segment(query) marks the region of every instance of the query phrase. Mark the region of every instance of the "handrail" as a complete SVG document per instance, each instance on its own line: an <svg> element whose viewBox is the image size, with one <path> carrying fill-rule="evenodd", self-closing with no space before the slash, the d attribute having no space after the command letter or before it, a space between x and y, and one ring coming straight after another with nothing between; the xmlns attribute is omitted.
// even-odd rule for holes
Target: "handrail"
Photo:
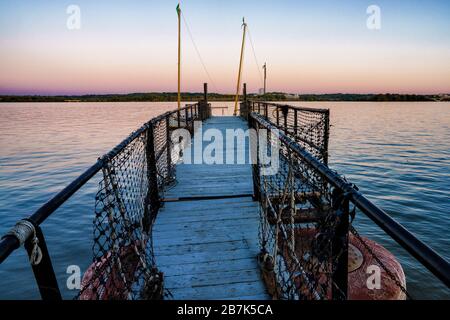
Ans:
<svg viewBox="0 0 450 320"><path fill-rule="evenodd" d="M313 168L319 172L331 185L339 189L367 216L424 266L448 287L450 288L450 263L428 246L417 238L409 231L391 217L383 210L378 207L369 200L351 184L347 182L340 176L326 165L322 163L289 137L282 132L278 131L278 138L284 143L294 152ZM277 126L267 121L257 113L253 112L249 115L262 126L269 130L278 130Z"/></svg>
<svg viewBox="0 0 450 320"><path fill-rule="evenodd" d="M329 111L329 109L321 108L312 108L308 107L296 106L286 104L282 104L271 102L259 101L247 100L251 103L257 103L264 104L276 107L287 107L301 111L311 112L318 113L328 113Z"/></svg>

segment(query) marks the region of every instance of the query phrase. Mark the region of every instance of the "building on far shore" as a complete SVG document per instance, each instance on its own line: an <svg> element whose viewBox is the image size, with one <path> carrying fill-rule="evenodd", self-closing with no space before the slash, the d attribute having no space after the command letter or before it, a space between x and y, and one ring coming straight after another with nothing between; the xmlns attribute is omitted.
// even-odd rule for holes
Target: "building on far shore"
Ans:
<svg viewBox="0 0 450 320"><path fill-rule="evenodd" d="M285 94L285 97L287 100L292 99L299 99L299 94Z"/></svg>

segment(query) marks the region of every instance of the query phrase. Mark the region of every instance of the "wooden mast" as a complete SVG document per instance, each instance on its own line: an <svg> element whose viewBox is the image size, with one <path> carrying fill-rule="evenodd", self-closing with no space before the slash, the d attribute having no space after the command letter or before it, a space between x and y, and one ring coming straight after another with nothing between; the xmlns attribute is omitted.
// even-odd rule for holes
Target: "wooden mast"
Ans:
<svg viewBox="0 0 450 320"><path fill-rule="evenodd" d="M240 91L241 82L242 70L244 53L245 45L245 40L247 28L247 24L245 22L245 18L243 18L243 25L242 23L243 29L243 33L241 49L240 60L238 75L237 85L235 101L234 116L236 116L238 112L239 93Z"/></svg>
<svg viewBox="0 0 450 320"><path fill-rule="evenodd" d="M178 110L182 109L181 108L181 12L180 5L179 3L177 7L178 23L178 97L177 95Z"/></svg>
<svg viewBox="0 0 450 320"><path fill-rule="evenodd" d="M263 94L266 95L266 87L267 71L267 64L265 63L263 67L264 73L264 85Z"/></svg>

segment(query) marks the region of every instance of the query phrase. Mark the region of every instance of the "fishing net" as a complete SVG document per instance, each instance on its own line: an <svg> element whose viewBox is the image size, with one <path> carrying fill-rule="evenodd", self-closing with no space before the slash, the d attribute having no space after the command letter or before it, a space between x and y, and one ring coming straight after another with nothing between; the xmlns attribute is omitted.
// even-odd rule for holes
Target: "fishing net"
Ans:
<svg viewBox="0 0 450 320"><path fill-rule="evenodd" d="M161 299L164 295L163 275L157 268L154 254L152 236L152 227L158 213L164 193L175 181L175 166L177 159L171 137L172 131L183 127L193 133L194 121L203 120L202 116L208 113L202 109L209 108L208 104L196 104L184 108L179 111L167 113L150 121L107 155L101 158L103 178L100 183L95 203L93 262L84 275L81 289L77 298L83 300L112 300Z"/></svg>
<svg viewBox="0 0 450 320"><path fill-rule="evenodd" d="M336 217L333 208L332 190L323 177L306 162L291 150L291 145L285 141L279 140L277 135L269 130L267 142L268 148L272 150L274 145L280 143L278 147L280 163L279 168L274 175L266 173L267 168L258 161L258 165L254 166L256 183L259 189L260 203L260 238L261 252L259 258L259 262L263 272L263 277L270 294L277 299L325 299L331 295L332 287L332 275L334 268L334 262L339 255L333 248L336 226ZM253 126L257 131L268 130L255 121ZM318 138L305 134L305 136L313 137L314 141L325 141L324 137ZM325 147L321 144L317 150L323 151ZM316 122L313 127L319 127ZM317 117L310 117L315 121Z"/></svg>
<svg viewBox="0 0 450 320"><path fill-rule="evenodd" d="M272 103L256 102L249 101L241 105L242 110L241 115L243 115L247 118L249 113L256 112L277 127L281 131L306 150L317 159L324 163L328 162L329 118L329 110L325 109L315 109L300 107L294 107L286 105L281 105Z"/></svg>

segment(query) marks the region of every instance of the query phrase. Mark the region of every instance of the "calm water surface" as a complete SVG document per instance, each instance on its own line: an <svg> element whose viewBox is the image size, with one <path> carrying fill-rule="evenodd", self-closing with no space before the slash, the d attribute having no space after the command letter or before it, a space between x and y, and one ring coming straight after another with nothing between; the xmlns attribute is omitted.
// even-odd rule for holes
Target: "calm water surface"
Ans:
<svg viewBox="0 0 450 320"><path fill-rule="evenodd" d="M434 249L450 260L450 103L300 103L304 106L331 108L330 165L358 186L362 192ZM43 104L0 104L0 234L5 233L18 219L28 216L105 153L148 119L176 107L171 103L83 103ZM99 177L96 177L54 214L43 226L61 288L66 288L66 266L79 265L84 271L91 262L93 206ZM406 272L408 288L416 298L450 298L450 292L360 213L355 223L363 234L385 245L399 258ZM34 299L39 297L23 248L14 253L0 268L0 299ZM76 293L64 289L64 298L72 298ZM215 103L216 107L228 105L231 113L232 103Z"/></svg>

